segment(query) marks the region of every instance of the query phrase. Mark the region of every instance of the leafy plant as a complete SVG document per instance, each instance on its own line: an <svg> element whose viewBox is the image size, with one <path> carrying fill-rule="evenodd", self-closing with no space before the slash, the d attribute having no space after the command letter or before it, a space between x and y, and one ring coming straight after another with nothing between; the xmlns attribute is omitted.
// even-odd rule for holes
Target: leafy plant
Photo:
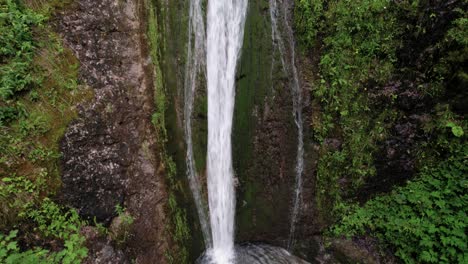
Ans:
<svg viewBox="0 0 468 264"><path fill-rule="evenodd" d="M312 48L316 44L318 29L321 26L319 20L324 12L323 6L324 2L321 0L298 0L295 4L295 31L300 43L306 48Z"/></svg>
<svg viewBox="0 0 468 264"><path fill-rule="evenodd" d="M36 81L31 73L35 46L33 39L32 28L41 24L46 18L23 7L13 0L7 0L0 3L0 32L3 32L0 35L0 98L6 100L16 93L26 89Z"/></svg>
<svg viewBox="0 0 468 264"><path fill-rule="evenodd" d="M48 263L46 257L48 253L48 250L39 249L29 250L21 252L17 241L15 240L19 230L13 230L6 236L0 233L0 262L7 264L17 264L21 263L28 264L43 264Z"/></svg>
<svg viewBox="0 0 468 264"><path fill-rule="evenodd" d="M84 238L79 233L81 227L85 224L79 217L75 210L65 209L61 207L48 198L42 199L39 194L44 190L46 184L39 176L34 182L24 177L13 175L10 177L5 177L1 179L0 186L0 198L2 202L2 216L6 217L16 213L15 224L19 225L22 221L26 221L34 226L32 232L39 234L42 239L61 240L64 245L62 250L58 252L51 252L39 248L23 251L16 247L17 243L15 239L19 231L13 231L7 236L0 234L0 262L11 263L76 263L83 259L87 254L87 250L84 244Z"/></svg>
<svg viewBox="0 0 468 264"><path fill-rule="evenodd" d="M19 114L19 112L17 108L9 106L5 107L0 107L0 126L3 126L9 123L17 118Z"/></svg>
<svg viewBox="0 0 468 264"><path fill-rule="evenodd" d="M314 83L312 93L321 106L321 110L312 123L314 136L322 145L317 173L318 203L321 208L328 208L340 200L343 193L351 193L356 190L369 178L375 176L374 155L377 149L377 143L386 137L389 121L393 120L395 114L391 109L372 111L372 102L367 95L370 91L369 82L375 86L382 85L390 79L396 60L396 50L399 45L398 37L401 31L397 18L394 4L386 0L361 0L357 1L343 0L324 1L316 0L296 0L295 24L300 42L304 48L310 49L314 46L320 46L320 56L317 79ZM342 143L338 149L330 149L326 141L327 138L338 138ZM339 186L339 182L349 182L345 191ZM333 210L322 210L328 214L333 214Z"/></svg>
<svg viewBox="0 0 468 264"><path fill-rule="evenodd" d="M44 23L56 7L62 7L65 1L49 0L40 1L0 0L0 168L0 227L4 234L0 234L0 263L80 263L88 253L79 230L83 224L76 211L62 207L51 200L60 184L58 176L58 143L68 123L76 115L76 110L71 107L89 96L89 90L77 89L78 62L70 50L66 49L57 34L52 33L51 27ZM48 243L59 246L49 249ZM30 245L45 245L35 247Z"/></svg>
<svg viewBox="0 0 468 264"><path fill-rule="evenodd" d="M363 207L355 206L348 207L349 213L343 216L339 224L331 228L336 235L345 234L349 236L362 235L368 233L379 238L385 243L390 244L395 250L395 254L406 263L467 263L466 229L468 225L467 210L468 206L467 181L468 168L467 164L468 146L456 144L449 158L436 166L425 167L414 181L409 182L406 186L395 189L391 194L377 197L369 201Z"/></svg>
<svg viewBox="0 0 468 264"><path fill-rule="evenodd" d="M18 247L18 230L13 230L7 235L0 234L0 262L16 264L21 263L78 263L87 256L87 249L84 245L85 239L78 233L83 223L75 210L65 210L46 197L38 204L33 201L23 200L8 204L14 208L21 208L18 215L17 223L27 219L30 224L34 224L33 232L40 235L42 239L63 240L63 249L57 252L54 252L39 248L35 248L23 251ZM25 192L31 194L36 192L37 185L26 179L19 177L1 179L8 184L0 189L0 195L2 198L13 195L17 196Z"/></svg>
<svg viewBox="0 0 468 264"><path fill-rule="evenodd" d="M448 122L445 126L451 128L452 133L457 137L462 137L464 134L463 128L461 126L457 125L456 124L452 122Z"/></svg>
<svg viewBox="0 0 468 264"><path fill-rule="evenodd" d="M312 95L320 107L320 113L314 113L312 125L315 139L321 143L320 155L317 167L317 204L325 222L339 221L332 229L336 235L369 235L378 237L406 263L466 263L466 257L466 195L466 151L465 135L466 127L462 115L468 79L465 66L467 57L467 32L466 5L459 2L448 5L430 3L426 1L348 0L295 0L295 31L300 44L308 53L321 59L316 66L317 75L313 81ZM396 123L414 123L414 137L406 149L407 153L415 161L416 178L402 187L396 187L390 194L377 196L361 207L353 200L370 177L378 177L376 166L376 157L386 159L386 154L379 153L389 136L395 137ZM409 100L422 104L417 108L405 106L403 100L410 93L417 97ZM422 117L418 122L409 121L408 114ZM366 196L378 195L372 191Z"/></svg>

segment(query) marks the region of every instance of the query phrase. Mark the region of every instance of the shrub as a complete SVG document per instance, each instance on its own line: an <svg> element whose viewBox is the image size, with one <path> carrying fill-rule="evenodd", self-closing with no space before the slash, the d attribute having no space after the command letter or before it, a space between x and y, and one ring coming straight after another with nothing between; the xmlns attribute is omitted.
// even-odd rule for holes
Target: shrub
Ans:
<svg viewBox="0 0 468 264"><path fill-rule="evenodd" d="M78 232L83 224L75 210L65 210L50 200L45 198L37 209L34 204L28 203L24 205L24 210L19 214L22 218L27 219L30 223L34 223L34 232L40 234L43 239L50 239L64 242L61 250L57 252L47 250L39 247L23 251L18 245L18 230L11 231L6 235L0 233L0 263L15 264L58 263L80 263L87 255L88 251L84 244L85 238Z"/></svg>
<svg viewBox="0 0 468 264"><path fill-rule="evenodd" d="M425 167L414 181L409 182L406 186L397 188L387 195L377 197L366 203L363 207L351 206L350 213L344 216L339 224L332 228L334 235L344 234L351 236L369 234L377 237L395 249L395 254L406 263L467 263L466 229L468 225L467 211L468 205L468 182L466 178L468 174L468 166L466 158L468 154L468 145L458 144L453 146L449 158L441 163L431 167Z"/></svg>
<svg viewBox="0 0 468 264"><path fill-rule="evenodd" d="M14 225L8 225L18 228L6 234L0 234L0 263L27 263L78 263L87 256L87 250L84 245L85 239L79 232L81 227L86 223L79 219L78 213L73 209L63 208L48 198L41 198L39 194L46 191L45 175L40 175L33 181L21 176L13 175L10 177L5 177L0 180L0 198L2 206L0 208L2 215L0 219L2 225L10 220L4 217L14 218ZM46 250L39 247L26 250L22 250L18 245L18 241L23 241L25 237L18 237L19 232L18 229L24 232L35 234L40 239L46 241L58 241L63 244L62 248L59 252Z"/></svg>
<svg viewBox="0 0 468 264"><path fill-rule="evenodd" d="M9 106L5 107L0 107L0 126L3 126L14 120L18 117L19 112L17 108Z"/></svg>
<svg viewBox="0 0 468 264"><path fill-rule="evenodd" d="M34 78L31 72L34 53L35 43L33 40L33 27L41 24L46 18L23 7L13 0L7 0L0 3L0 32L3 32L0 35L0 98L4 100L8 99L16 93L24 90L34 83Z"/></svg>

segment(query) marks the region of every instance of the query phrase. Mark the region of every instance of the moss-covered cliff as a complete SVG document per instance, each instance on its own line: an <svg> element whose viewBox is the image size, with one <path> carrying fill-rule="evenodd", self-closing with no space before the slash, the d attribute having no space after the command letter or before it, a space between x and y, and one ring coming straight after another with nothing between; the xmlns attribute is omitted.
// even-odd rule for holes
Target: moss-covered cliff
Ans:
<svg viewBox="0 0 468 264"><path fill-rule="evenodd" d="M366 245L366 237L376 237L406 263L464 262L467 247L457 241L465 239L466 210L459 206L467 203L467 197L460 189L467 188L452 182L459 182L466 169L465 150L461 145L466 145L464 134L466 130L466 108L462 106L466 98L466 53L467 34L466 19L466 1L296 1L295 18L296 34L300 42L304 57L312 62L315 56L314 77L310 79L312 96L321 109L313 114L313 136L321 143L317 174L317 202L323 228L335 224L334 234L354 235L354 240Z"/></svg>

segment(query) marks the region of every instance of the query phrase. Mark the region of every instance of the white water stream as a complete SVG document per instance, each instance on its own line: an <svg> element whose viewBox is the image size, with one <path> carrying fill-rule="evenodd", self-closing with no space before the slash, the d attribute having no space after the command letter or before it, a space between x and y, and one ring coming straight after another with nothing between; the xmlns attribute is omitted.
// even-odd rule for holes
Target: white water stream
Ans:
<svg viewBox="0 0 468 264"><path fill-rule="evenodd" d="M235 94L235 79L236 67L242 45L247 4L247 0L215 0L208 1L207 27L206 36L203 16L201 0L190 0L189 29L185 83L185 101L184 110L187 151L186 155L187 163L187 172L191 189L193 194L207 250L206 257L211 263L220 264L230 264L235 263L236 252L234 242L235 195L232 162L232 152L231 139ZM270 14L272 25L272 40L280 54L283 71L291 76L291 87L293 98L293 114L298 133L296 172L296 182L291 220L290 235L287 248L293 247L295 228L299 213L302 188L302 178L304 163L302 107L302 98L295 61L293 33L286 16L287 12L284 8L282 24L278 25L279 10L277 0L270 0ZM207 210L201 194L201 187L195 166L193 150L191 119L193 108L195 92L203 74L207 77L208 103L208 142L207 165L208 181L209 217L210 224L208 223ZM282 39L281 29L285 31L286 41Z"/></svg>
<svg viewBox="0 0 468 264"><path fill-rule="evenodd" d="M187 59L185 76L184 93L184 107L185 135L187 150L186 154L187 172L189 183L194 199L204 239L205 245L208 248L212 247L212 242L210 228L208 221L206 203L203 201L201 193L201 185L198 176L194 160L192 136L192 115L196 88L200 80L199 78L201 74L206 75L205 67L206 51L206 41L205 28L201 4L201 0L191 0L189 10L188 44L187 47Z"/></svg>
<svg viewBox="0 0 468 264"><path fill-rule="evenodd" d="M234 263L235 254L234 242L235 193L233 176L231 139L235 93L235 79L236 67L242 44L247 5L247 0L209 0L208 3L207 24L207 79L208 101L208 151L207 156L208 192L211 228L212 232L213 246L209 253L213 262L219 264Z"/></svg>
<svg viewBox="0 0 468 264"><path fill-rule="evenodd" d="M285 73L291 76L290 86L291 85L293 100L293 115L297 130L297 151L295 172L296 172L293 202L293 208L291 213L290 226L290 232L288 242L288 249L291 249L294 244L294 239L296 226L300 212L300 206L302 197L304 160L303 124L302 115L302 96L297 69L295 63L295 43L292 29L290 25L286 3L282 3L283 5L282 16L279 9L277 0L270 0L270 16L272 27L272 40L275 46L278 50L280 54L282 66ZM289 46L287 50L278 24L278 17L281 16L282 18L282 22L284 33L287 38L286 41ZM289 51L289 58L286 51Z"/></svg>

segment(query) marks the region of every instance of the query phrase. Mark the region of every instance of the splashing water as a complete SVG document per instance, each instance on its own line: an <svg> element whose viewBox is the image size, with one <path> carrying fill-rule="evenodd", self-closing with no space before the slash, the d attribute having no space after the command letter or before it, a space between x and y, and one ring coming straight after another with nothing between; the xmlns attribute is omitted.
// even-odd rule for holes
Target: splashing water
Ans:
<svg viewBox="0 0 468 264"><path fill-rule="evenodd" d="M260 243L243 243L235 246L236 256L235 264L310 264L310 263L295 256L294 256L286 250L282 248ZM210 255L204 254L194 263L198 264L202 264L211 263Z"/></svg>
<svg viewBox="0 0 468 264"><path fill-rule="evenodd" d="M212 261L217 264L233 263L235 255L234 250L234 228L235 200L232 159L231 135L235 93L235 71L242 44L247 4L247 0L214 0L208 2L207 29L207 76L208 98L208 151L207 156L208 190L211 228L212 232L213 246L210 252Z"/></svg>

